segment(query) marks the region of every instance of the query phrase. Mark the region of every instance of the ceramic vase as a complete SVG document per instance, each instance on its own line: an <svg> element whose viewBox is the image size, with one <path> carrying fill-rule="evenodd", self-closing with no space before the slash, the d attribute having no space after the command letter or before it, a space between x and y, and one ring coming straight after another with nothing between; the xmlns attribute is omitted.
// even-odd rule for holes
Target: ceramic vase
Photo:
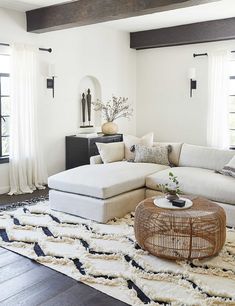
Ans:
<svg viewBox="0 0 235 306"><path fill-rule="evenodd" d="M176 194L168 194L165 196L168 201L171 202L174 200L178 200L179 198L180 197Z"/></svg>
<svg viewBox="0 0 235 306"><path fill-rule="evenodd" d="M118 125L116 123L112 122L107 122L103 124L101 128L102 129L102 133L106 135L110 135L117 134L118 130Z"/></svg>

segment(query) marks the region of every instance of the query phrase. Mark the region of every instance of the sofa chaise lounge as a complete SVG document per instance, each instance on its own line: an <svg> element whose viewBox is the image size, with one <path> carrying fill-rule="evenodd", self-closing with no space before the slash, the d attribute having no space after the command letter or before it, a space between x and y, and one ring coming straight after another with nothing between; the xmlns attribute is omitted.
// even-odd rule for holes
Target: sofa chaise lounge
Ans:
<svg viewBox="0 0 235 306"><path fill-rule="evenodd" d="M235 151L231 150L221 150L205 147L187 144L175 143L170 143L172 150L169 156L170 163L175 165L175 167L149 163L133 163L125 161L103 164L100 155L91 158L91 164L68 170L52 176L49 179L49 186L51 189L49 195L50 205L52 209L76 215L104 223L113 218L117 217L121 217L127 213L134 210L137 204L145 198L161 194L158 185L168 182L169 168L178 178L182 192L185 194L202 196L219 204L225 209L227 216L227 224L231 226L235 226L235 178L223 175L218 173L231 159L235 155Z"/></svg>

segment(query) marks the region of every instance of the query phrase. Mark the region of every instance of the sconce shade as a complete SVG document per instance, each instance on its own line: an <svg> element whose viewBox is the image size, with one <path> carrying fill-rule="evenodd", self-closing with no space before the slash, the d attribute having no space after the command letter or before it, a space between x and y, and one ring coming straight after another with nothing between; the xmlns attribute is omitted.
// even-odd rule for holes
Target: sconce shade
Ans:
<svg viewBox="0 0 235 306"><path fill-rule="evenodd" d="M189 79L194 79L195 81L196 75L196 69L194 68L190 68L189 71Z"/></svg>
<svg viewBox="0 0 235 306"><path fill-rule="evenodd" d="M49 64L48 69L48 75L49 77L54 76L56 75L55 68L55 64Z"/></svg>

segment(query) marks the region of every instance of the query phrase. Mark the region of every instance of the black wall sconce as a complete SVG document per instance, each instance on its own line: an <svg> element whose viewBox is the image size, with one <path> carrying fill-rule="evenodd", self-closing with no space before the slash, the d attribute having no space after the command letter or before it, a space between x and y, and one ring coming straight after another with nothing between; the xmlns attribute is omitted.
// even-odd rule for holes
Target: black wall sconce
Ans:
<svg viewBox="0 0 235 306"><path fill-rule="evenodd" d="M190 85L190 97L192 98L193 89L194 90L198 89L197 88L197 81L195 80L196 76L196 72L195 68L191 68L189 71Z"/></svg>
<svg viewBox="0 0 235 306"><path fill-rule="evenodd" d="M48 89L52 89L52 95L54 99L55 93L55 69L54 65L50 65L49 68L49 75L52 77L48 78L47 79L47 87Z"/></svg>
<svg viewBox="0 0 235 306"><path fill-rule="evenodd" d="M48 78L47 81L47 87L48 89L52 89L52 95L54 99L54 88L55 90L54 86L55 82L54 81L55 77L53 75L52 78Z"/></svg>

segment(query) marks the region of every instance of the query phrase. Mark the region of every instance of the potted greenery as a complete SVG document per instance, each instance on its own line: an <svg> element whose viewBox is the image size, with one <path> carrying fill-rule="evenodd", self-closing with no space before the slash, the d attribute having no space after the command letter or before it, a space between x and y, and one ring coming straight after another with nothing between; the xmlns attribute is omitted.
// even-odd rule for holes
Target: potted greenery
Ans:
<svg viewBox="0 0 235 306"><path fill-rule="evenodd" d="M158 186L165 195L166 193L166 197L170 202L174 200L179 199L179 195L182 193L179 187L179 182L176 176L171 172L169 172L169 183L163 184L159 184Z"/></svg>
<svg viewBox="0 0 235 306"><path fill-rule="evenodd" d="M98 102L93 102L95 112L96 111L101 111L103 116L106 121L102 126L102 132L109 135L118 133L118 126L114 121L117 119L121 118L125 118L129 119L132 115L133 114L133 110L128 103L128 98L121 97L117 98L118 97L113 96L111 101L106 102L106 103L99 100L96 101Z"/></svg>

